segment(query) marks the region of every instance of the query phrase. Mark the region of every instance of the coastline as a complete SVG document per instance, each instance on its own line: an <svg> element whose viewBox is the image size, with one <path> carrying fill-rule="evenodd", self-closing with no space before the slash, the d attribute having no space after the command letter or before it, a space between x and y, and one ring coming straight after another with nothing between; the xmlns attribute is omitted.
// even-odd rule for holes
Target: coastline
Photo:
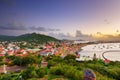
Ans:
<svg viewBox="0 0 120 80"><path fill-rule="evenodd" d="M98 44L92 44L89 46L90 45L86 45L89 47L85 47L85 50L83 50L81 49L79 53L81 56L88 56L92 58L95 52L97 58L99 59L103 59L103 60L107 59L113 61L120 61L119 55L120 56L119 54L120 50L120 43L106 43L100 44L102 43ZM87 48L87 52L86 50ZM104 58L103 56L104 54ZM113 54L115 55L112 55Z"/></svg>

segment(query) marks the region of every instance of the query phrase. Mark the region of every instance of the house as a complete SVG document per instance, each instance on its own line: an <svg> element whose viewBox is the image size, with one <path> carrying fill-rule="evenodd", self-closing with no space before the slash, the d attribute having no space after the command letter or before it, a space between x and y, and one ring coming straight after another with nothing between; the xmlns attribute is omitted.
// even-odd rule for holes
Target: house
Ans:
<svg viewBox="0 0 120 80"><path fill-rule="evenodd" d="M8 50L7 53L10 57L11 56L14 54L14 50Z"/></svg>
<svg viewBox="0 0 120 80"><path fill-rule="evenodd" d="M41 51L40 54L40 55L44 56L48 56L51 52L50 50L43 50L45 51Z"/></svg>
<svg viewBox="0 0 120 80"><path fill-rule="evenodd" d="M4 56L4 54L0 54L0 56Z"/></svg>

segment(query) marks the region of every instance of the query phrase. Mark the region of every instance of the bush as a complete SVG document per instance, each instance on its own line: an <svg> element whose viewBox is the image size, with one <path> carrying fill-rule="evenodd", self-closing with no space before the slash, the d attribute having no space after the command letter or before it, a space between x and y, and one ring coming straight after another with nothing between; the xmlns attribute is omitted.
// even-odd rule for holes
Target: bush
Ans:
<svg viewBox="0 0 120 80"><path fill-rule="evenodd" d="M71 54L69 54L63 58L66 60L72 59L75 60L76 56Z"/></svg>
<svg viewBox="0 0 120 80"><path fill-rule="evenodd" d="M23 61L21 57L19 56L13 56L15 57L11 56L11 58L14 58L12 63L15 65L21 66L22 64L23 66Z"/></svg>
<svg viewBox="0 0 120 80"><path fill-rule="evenodd" d="M37 77L38 77L37 73L36 72L36 67L33 65L29 65L26 70L25 69L22 73L24 79L32 78Z"/></svg>
<svg viewBox="0 0 120 80"><path fill-rule="evenodd" d="M36 71L37 74L39 78L45 77L43 76L47 74L47 69L43 68L38 68Z"/></svg>
<svg viewBox="0 0 120 80"><path fill-rule="evenodd" d="M48 64L47 67L50 68L51 66L55 66L56 64L57 63L51 60L47 62L49 63Z"/></svg>
<svg viewBox="0 0 120 80"><path fill-rule="evenodd" d="M83 76L82 78L83 74L83 73L79 71L76 71L74 75L74 79L77 80L83 80Z"/></svg>
<svg viewBox="0 0 120 80"><path fill-rule="evenodd" d="M24 79L33 78L40 78L45 77L43 76L47 74L47 69L45 68L37 68L33 65L29 65L26 70L25 69L22 73Z"/></svg>
<svg viewBox="0 0 120 80"><path fill-rule="evenodd" d="M0 80L12 80L11 77L11 75L10 74L6 74L0 78Z"/></svg>
<svg viewBox="0 0 120 80"><path fill-rule="evenodd" d="M60 66L56 67L52 67L50 70L50 73L56 75L63 75L62 68L61 70Z"/></svg>
<svg viewBox="0 0 120 80"><path fill-rule="evenodd" d="M50 69L50 73L56 75L62 75L68 78L76 80L82 80L82 76L81 78L82 74L82 72L81 72L74 67L72 66L64 65L60 65L58 66L53 67Z"/></svg>
<svg viewBox="0 0 120 80"><path fill-rule="evenodd" d="M0 61L2 61L4 57L0 56Z"/></svg>

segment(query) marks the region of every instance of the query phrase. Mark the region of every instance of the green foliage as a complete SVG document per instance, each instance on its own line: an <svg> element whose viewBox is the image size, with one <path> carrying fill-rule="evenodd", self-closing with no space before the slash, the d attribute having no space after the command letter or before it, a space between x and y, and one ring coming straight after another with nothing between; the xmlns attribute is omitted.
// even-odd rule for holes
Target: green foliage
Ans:
<svg viewBox="0 0 120 80"><path fill-rule="evenodd" d="M13 58L13 64L16 65L20 66L24 65L22 57L18 56L15 56L14 60Z"/></svg>
<svg viewBox="0 0 120 80"><path fill-rule="evenodd" d="M12 60L12 62L14 65L23 66L30 64L40 64L41 62L41 57L37 57L37 56L31 53L28 54L28 55L24 57L16 56L8 56L7 58Z"/></svg>
<svg viewBox="0 0 120 80"><path fill-rule="evenodd" d="M120 80L120 62L112 62L107 66L105 66L102 60L89 61L77 62L75 60L75 56L73 55L69 55L64 58L62 58L58 56L51 56L46 58L46 57L37 56L33 54L31 54L29 53L26 57L12 56L8 56L6 57L12 60L13 60L14 64L19 65L21 64L22 66L24 65L28 67L22 72L22 73L24 80L31 79L29 78L34 79L45 77L44 78L46 77L43 76L47 75L47 79L50 80L49 78L52 74L54 76L51 79L51 80L58 76L64 78L64 79L73 80L83 80L83 72L85 69L89 69L93 70L96 75L97 80ZM36 66L37 63L37 65L42 62L41 61L42 59L46 60L48 63L47 67L43 68L39 67L41 66ZM0 80L9 80L8 78L12 77L9 75L2 75L2 79L1 77ZM13 80L15 80L14 78Z"/></svg>
<svg viewBox="0 0 120 80"><path fill-rule="evenodd" d="M44 68L38 68L40 67L37 68L33 65L29 65L26 70L23 71L22 74L24 78L25 79L34 78L38 78L45 77L43 76L47 74L47 70Z"/></svg>
<svg viewBox="0 0 120 80"><path fill-rule="evenodd" d="M17 77L19 77L19 73L11 73L7 74L1 75L0 80L21 80Z"/></svg>
<svg viewBox="0 0 120 80"><path fill-rule="evenodd" d="M38 77L43 78L41 77L45 77L43 76L47 74L47 69L45 68L39 68L36 70L37 72Z"/></svg>
<svg viewBox="0 0 120 80"><path fill-rule="evenodd" d="M0 61L2 61L4 57L0 56Z"/></svg>
<svg viewBox="0 0 120 80"><path fill-rule="evenodd" d="M30 54L28 55L24 57L23 56L23 61L27 63L25 64L31 64L40 63L40 59L38 59L38 57L34 55Z"/></svg>
<svg viewBox="0 0 120 80"><path fill-rule="evenodd" d="M57 63L51 60L47 62L49 63L48 64L47 67L50 68L51 66L55 66Z"/></svg>
<svg viewBox="0 0 120 80"><path fill-rule="evenodd" d="M57 67L53 67L50 69L50 73L56 75L63 75L63 71L61 67L59 66Z"/></svg>
<svg viewBox="0 0 120 80"><path fill-rule="evenodd" d="M13 60L17 57L14 55L10 56L6 55L5 57L9 59Z"/></svg>
<svg viewBox="0 0 120 80"><path fill-rule="evenodd" d="M57 62L55 63L60 63L64 61L63 58L62 58L59 56L52 56L52 61Z"/></svg>
<svg viewBox="0 0 120 80"><path fill-rule="evenodd" d="M68 78L70 78L76 80L82 80L82 72L76 69L75 67L66 65L61 65L53 67L50 69L50 73L56 75L62 75Z"/></svg>
<svg viewBox="0 0 120 80"><path fill-rule="evenodd" d="M60 63L65 61L59 56L49 56L51 57L47 57L46 61L47 59L48 63L47 67L50 68L52 66L58 65Z"/></svg>
<svg viewBox="0 0 120 80"><path fill-rule="evenodd" d="M11 77L11 75L7 74L3 76L2 77L0 80L12 80Z"/></svg>
<svg viewBox="0 0 120 80"><path fill-rule="evenodd" d="M67 57L66 55L64 59L69 61L70 59L75 60L76 56L71 54L68 54Z"/></svg>
<svg viewBox="0 0 120 80"><path fill-rule="evenodd" d="M46 35L34 33L30 34L25 34L20 36L14 37L16 36L8 36L0 35L0 41L25 41L32 44L33 46L35 42L36 44L39 43L45 43L51 41L59 41L57 39ZM21 44L21 48L24 48L26 46L22 45ZM30 47L30 46L29 45L29 47Z"/></svg>
<svg viewBox="0 0 120 80"><path fill-rule="evenodd" d="M0 35L0 41L8 41L14 39L12 38L16 38L14 36L10 36Z"/></svg>
<svg viewBox="0 0 120 80"><path fill-rule="evenodd" d="M65 58L64 56L64 61L67 65L68 64L72 66L77 65L75 60L76 56L71 54L68 54Z"/></svg>
<svg viewBox="0 0 120 80"><path fill-rule="evenodd" d="M38 77L36 71L36 67L33 65L29 65L26 70L23 71L22 74L25 80L26 79L34 77Z"/></svg>
<svg viewBox="0 0 120 80"><path fill-rule="evenodd" d="M120 78L119 79L120 74L119 76L120 72L120 70L119 66L115 65L120 63L118 62L112 62L112 66L110 63L107 67L100 63L96 63L94 67L94 64L88 63L87 67L88 67L94 70L95 71L96 71L102 75L103 75L108 78L108 77L114 80L114 79L119 80ZM113 64L114 64L114 65L113 66Z"/></svg>

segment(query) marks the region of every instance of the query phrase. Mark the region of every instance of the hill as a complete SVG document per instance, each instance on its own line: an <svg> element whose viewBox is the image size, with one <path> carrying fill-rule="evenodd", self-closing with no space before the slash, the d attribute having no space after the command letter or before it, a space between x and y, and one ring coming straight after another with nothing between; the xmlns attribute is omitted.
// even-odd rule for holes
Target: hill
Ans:
<svg viewBox="0 0 120 80"><path fill-rule="evenodd" d="M15 37L16 36L12 36L0 35L0 41L9 41L14 39Z"/></svg>
<svg viewBox="0 0 120 80"><path fill-rule="evenodd" d="M41 34L33 33L31 34L26 34L18 36L10 36L0 35L0 41L21 41L34 42L32 41L36 42L40 42L41 43L51 41L58 41L58 39L45 35Z"/></svg>

